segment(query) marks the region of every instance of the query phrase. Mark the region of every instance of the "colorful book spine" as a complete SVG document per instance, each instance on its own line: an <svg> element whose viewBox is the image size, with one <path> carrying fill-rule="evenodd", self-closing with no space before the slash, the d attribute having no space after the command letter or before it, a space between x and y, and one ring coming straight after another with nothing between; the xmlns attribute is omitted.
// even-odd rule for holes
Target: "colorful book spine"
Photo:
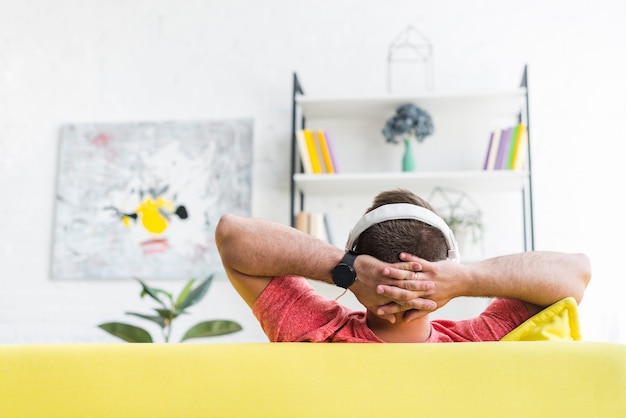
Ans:
<svg viewBox="0 0 626 418"><path fill-rule="evenodd" d="M296 218L295 227L299 230L306 233L309 233L309 214L306 212L302 211L297 214Z"/></svg>
<svg viewBox="0 0 626 418"><path fill-rule="evenodd" d="M296 137L297 147L299 151L300 160L302 164L302 169L305 174L312 174L313 170L304 132L305 131L299 130L296 133Z"/></svg>
<svg viewBox="0 0 626 418"><path fill-rule="evenodd" d="M326 241L326 232L324 220L324 214L319 212L310 212L309 215L309 234L319 239Z"/></svg>
<svg viewBox="0 0 626 418"><path fill-rule="evenodd" d="M528 151L528 135L527 128L522 122L515 125L507 128L494 130L490 135L489 141L483 166L483 170L523 170Z"/></svg>
<svg viewBox="0 0 626 418"><path fill-rule="evenodd" d="M308 129L304 129L304 134L306 141L307 148L310 158L312 169L313 174L317 174L322 173L322 165L320 157L318 154L314 136L312 131Z"/></svg>
<svg viewBox="0 0 626 418"><path fill-rule="evenodd" d="M502 131L501 129L496 129L491 133L485 161L483 169L488 170L493 170L495 166L496 159L500 143L500 139Z"/></svg>
<svg viewBox="0 0 626 418"><path fill-rule="evenodd" d="M512 132L512 128L507 128L503 130L500 140L498 151L496 158L494 169L499 170L506 168L506 161L508 154L510 143L511 136Z"/></svg>
<svg viewBox="0 0 626 418"><path fill-rule="evenodd" d="M331 244L336 245L334 239L333 226L333 222L331 221L330 214L328 213L324 213L324 223L326 235L326 240Z"/></svg>
<svg viewBox="0 0 626 418"><path fill-rule="evenodd" d="M487 152L483 166L483 170L487 170L491 148L493 143L493 139L494 133L493 131L490 135L490 138L488 143Z"/></svg>
<svg viewBox="0 0 626 418"><path fill-rule="evenodd" d="M330 174L335 173L334 165L332 159L324 131L318 129L317 134L321 153L325 168L325 172Z"/></svg>
<svg viewBox="0 0 626 418"><path fill-rule="evenodd" d="M339 172L339 167L336 159L336 155L334 149L333 141L328 131L323 131L327 147L330 157L334 172L337 173Z"/></svg>
<svg viewBox="0 0 626 418"><path fill-rule="evenodd" d="M319 239L329 242L329 235L328 226L326 222L326 214L318 212L309 212L301 211L296 216L295 228L302 232L312 235Z"/></svg>
<svg viewBox="0 0 626 418"><path fill-rule="evenodd" d="M528 151L528 131L526 126L521 125L521 132L519 138L518 144L513 163L512 169L515 170L520 171L525 168Z"/></svg>
<svg viewBox="0 0 626 418"><path fill-rule="evenodd" d="M510 142L506 163L504 168L510 170L513 166L514 157L518 146L519 140L519 136L521 133L521 124L518 124L511 128L512 130Z"/></svg>

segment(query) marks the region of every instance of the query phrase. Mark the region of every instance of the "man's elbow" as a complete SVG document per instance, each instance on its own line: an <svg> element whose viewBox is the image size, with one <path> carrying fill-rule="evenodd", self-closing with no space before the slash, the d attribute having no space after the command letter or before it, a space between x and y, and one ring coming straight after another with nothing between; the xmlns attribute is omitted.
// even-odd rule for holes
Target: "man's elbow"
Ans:
<svg viewBox="0 0 626 418"><path fill-rule="evenodd" d="M578 261L578 274L579 290L575 296L575 298L579 304L582 300L585 291L591 279L592 275L592 271L590 259L587 255L580 253L582 254L576 254Z"/></svg>
<svg viewBox="0 0 626 418"><path fill-rule="evenodd" d="M236 216L228 214L223 214L220 218L216 227L215 234L215 242L220 256L224 259L228 252L227 249L234 235L235 224Z"/></svg>

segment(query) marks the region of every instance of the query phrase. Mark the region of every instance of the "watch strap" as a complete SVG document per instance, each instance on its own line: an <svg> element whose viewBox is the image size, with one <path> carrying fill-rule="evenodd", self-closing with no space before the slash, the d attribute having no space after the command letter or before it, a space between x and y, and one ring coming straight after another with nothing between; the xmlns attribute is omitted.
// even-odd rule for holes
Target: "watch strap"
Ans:
<svg viewBox="0 0 626 418"><path fill-rule="evenodd" d="M347 251L343 258L341 262L348 265L354 269L354 265L357 255L358 257L358 253L354 251L350 250L348 251Z"/></svg>
<svg viewBox="0 0 626 418"><path fill-rule="evenodd" d="M356 272L354 268L354 264L358 253L351 251L347 251L344 255L341 261L335 267L332 272L332 277L333 281L336 285L345 289L349 288L357 279Z"/></svg>

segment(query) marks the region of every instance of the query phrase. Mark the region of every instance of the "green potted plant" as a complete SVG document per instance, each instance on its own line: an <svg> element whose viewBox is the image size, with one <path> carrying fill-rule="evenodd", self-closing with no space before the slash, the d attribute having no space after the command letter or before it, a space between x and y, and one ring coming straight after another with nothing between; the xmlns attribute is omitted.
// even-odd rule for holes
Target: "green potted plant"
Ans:
<svg viewBox="0 0 626 418"><path fill-rule="evenodd" d="M482 239L483 227L481 214L478 210L474 212L451 213L443 218L457 238L465 237L469 236L473 244L479 243Z"/></svg>
<svg viewBox="0 0 626 418"><path fill-rule="evenodd" d="M432 190L429 200L430 202L443 219L448 225L454 234L459 245L462 259L482 258L482 246L484 227L481 211L467 193L447 188L437 187Z"/></svg>
<svg viewBox="0 0 626 418"><path fill-rule="evenodd" d="M411 143L413 139L420 143L428 136L434 132L434 128L431 116L424 110L411 103L407 103L397 108L395 115L388 118L383 128L382 132L387 142L396 144L400 141L404 141L405 147L402 163L402 167L403 171L408 172L415 171L416 167L413 153Z"/></svg>
<svg viewBox="0 0 626 418"><path fill-rule="evenodd" d="M169 292L161 289L151 287L141 280L137 279L142 288L140 295L141 299L147 295L159 305L154 310L155 314L145 314L133 312L126 312L127 315L138 317L156 324L161 328L162 337L165 343L170 342L173 322L182 314L187 314L189 308L199 302L206 294L214 276L210 276L194 288L195 279L189 280L176 298ZM186 331L180 341L181 342L191 339L209 337L233 333L242 330L241 324L230 320L210 320L197 323ZM125 341L135 343L150 343L155 342L151 334L143 328L130 324L118 322L107 322L97 326L103 330Z"/></svg>

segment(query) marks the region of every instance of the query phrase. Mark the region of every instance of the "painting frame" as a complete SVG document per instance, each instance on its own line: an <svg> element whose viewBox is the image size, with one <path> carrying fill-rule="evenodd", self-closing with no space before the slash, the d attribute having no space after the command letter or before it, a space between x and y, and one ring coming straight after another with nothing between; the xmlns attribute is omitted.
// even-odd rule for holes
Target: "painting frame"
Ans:
<svg viewBox="0 0 626 418"><path fill-rule="evenodd" d="M53 280L111 280L136 278L150 280L199 279L223 270L214 239L215 226L224 212L250 217L252 190L253 137L253 119L224 119L224 120L73 124L63 125L60 130L50 273Z"/></svg>

